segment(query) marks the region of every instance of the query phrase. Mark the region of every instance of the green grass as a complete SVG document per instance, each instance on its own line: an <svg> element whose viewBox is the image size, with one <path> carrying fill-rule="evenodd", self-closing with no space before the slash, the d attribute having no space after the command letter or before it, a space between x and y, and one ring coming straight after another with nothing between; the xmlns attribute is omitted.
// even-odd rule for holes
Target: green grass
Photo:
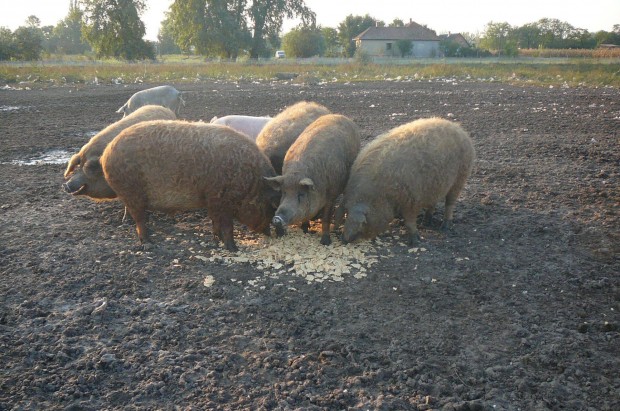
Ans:
<svg viewBox="0 0 620 411"><path fill-rule="evenodd" d="M522 85L551 86L620 87L620 59L538 59L534 58L506 59L474 59L376 60L370 63L359 62L353 59L253 60L228 61L208 60L198 57L166 56L155 62L129 63L112 60L95 61L85 58L63 59L52 59L31 63L0 63L0 84L28 83L32 82L53 84L82 83L139 82L152 83L218 80L237 81L267 81L285 73L327 82L417 80L447 79L498 82Z"/></svg>

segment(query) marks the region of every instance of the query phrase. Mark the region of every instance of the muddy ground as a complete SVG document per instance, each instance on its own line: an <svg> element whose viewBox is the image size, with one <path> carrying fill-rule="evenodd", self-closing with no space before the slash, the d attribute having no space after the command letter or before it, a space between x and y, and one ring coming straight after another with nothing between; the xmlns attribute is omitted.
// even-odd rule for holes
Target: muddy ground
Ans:
<svg viewBox="0 0 620 411"><path fill-rule="evenodd" d="M479 159L455 213L455 231L446 235L432 228L422 228L423 250L413 251L400 242L398 221L382 238L381 258L362 279L346 274L343 281L309 282L295 274L264 275L254 264L226 264L217 258L224 251L212 238L208 216L203 212L151 216L149 226L158 245L153 251L141 252L131 219L122 223L123 206L117 202L97 203L62 192L64 164L19 164L57 150L73 154L97 131L120 118L116 111L134 92L156 84L55 86L37 83L0 88L0 410L202 409L327 410L616 410L620 409L620 189L620 90L609 88L518 87L485 81L434 80L298 85L284 81L178 83L187 101L180 117L194 121L229 114L275 115L287 105L303 99L316 101L353 119L361 128L365 142L393 127L418 118L438 115L459 121L472 135ZM235 230L238 243L250 235L241 225ZM209 288L204 283L209 275L215 280Z"/></svg>

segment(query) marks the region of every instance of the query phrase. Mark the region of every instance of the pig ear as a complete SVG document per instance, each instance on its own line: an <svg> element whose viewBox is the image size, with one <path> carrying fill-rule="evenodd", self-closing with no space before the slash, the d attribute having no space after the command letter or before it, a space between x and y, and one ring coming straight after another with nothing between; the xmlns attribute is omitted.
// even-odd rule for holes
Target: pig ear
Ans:
<svg viewBox="0 0 620 411"><path fill-rule="evenodd" d="M78 166L80 162L80 158L79 154L74 154L71 158L68 163L68 165L64 175L65 179L68 175L72 173L74 169Z"/></svg>
<svg viewBox="0 0 620 411"><path fill-rule="evenodd" d="M271 188L277 191L280 191L283 180L283 176L277 176L273 177L263 177L264 179Z"/></svg>
<svg viewBox="0 0 620 411"><path fill-rule="evenodd" d="M303 187L311 189L314 189L314 182L309 178L307 177L300 180L299 184Z"/></svg>

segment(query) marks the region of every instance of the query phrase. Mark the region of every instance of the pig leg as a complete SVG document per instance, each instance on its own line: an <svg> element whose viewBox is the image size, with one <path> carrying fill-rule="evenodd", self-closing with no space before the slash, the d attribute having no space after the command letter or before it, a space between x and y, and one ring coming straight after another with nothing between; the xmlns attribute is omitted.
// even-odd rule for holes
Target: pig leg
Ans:
<svg viewBox="0 0 620 411"><path fill-rule="evenodd" d="M222 241L222 237L223 237L221 230L221 225L218 219L216 219L212 217L212 222L213 234L215 237L216 242Z"/></svg>
<svg viewBox="0 0 620 411"><path fill-rule="evenodd" d="M146 225L148 217L145 209L141 207L136 208L128 206L125 207L133 219L136 225L136 229L139 240L141 244L146 245L149 241L149 237Z"/></svg>
<svg viewBox="0 0 620 411"><path fill-rule="evenodd" d="M334 208L332 203L328 203L323 207L322 219L321 224L322 222L322 228L321 226L322 233L320 241L322 245L326 245L326 246L331 244L330 234L330 230L331 218L333 212L333 208Z"/></svg>
<svg viewBox="0 0 620 411"><path fill-rule="evenodd" d="M233 230L233 219L229 214L225 213L212 213L211 219L212 218L214 230L216 235L222 240L226 249L230 251L239 251L234 241ZM210 212L211 212L212 208L208 207Z"/></svg>
<svg viewBox="0 0 620 411"><path fill-rule="evenodd" d="M424 225L430 228L433 224L433 214L435 214L435 206L432 206L427 208L424 212Z"/></svg>
<svg viewBox="0 0 620 411"><path fill-rule="evenodd" d="M404 220L406 226L409 232L408 245L413 246L419 244L421 238L420 237L417 226L417 217L420 212L420 207L414 207L414 208L404 211L402 216Z"/></svg>
<svg viewBox="0 0 620 411"><path fill-rule="evenodd" d="M303 233L307 234L309 230L310 225L309 221L306 221L302 222L301 226Z"/></svg>
<svg viewBox="0 0 620 411"><path fill-rule="evenodd" d="M340 204L339 206L335 208L334 217L334 227L337 231L340 226L341 226L344 219L345 209L343 204Z"/></svg>
<svg viewBox="0 0 620 411"><path fill-rule="evenodd" d="M460 192L463 187L464 183L462 184L457 184L451 188L447 194L445 199L445 203L444 220L441 226L441 231L448 231L452 230L453 226L453 217L454 211L456 204L457 199Z"/></svg>

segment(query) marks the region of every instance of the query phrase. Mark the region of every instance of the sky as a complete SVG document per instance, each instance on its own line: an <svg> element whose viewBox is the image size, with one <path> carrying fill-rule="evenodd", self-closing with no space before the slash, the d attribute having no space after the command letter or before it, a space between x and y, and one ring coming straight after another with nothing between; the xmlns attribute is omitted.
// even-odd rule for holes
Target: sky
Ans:
<svg viewBox="0 0 620 411"><path fill-rule="evenodd" d="M460 0L426 1L415 2L406 0L305 0L305 4L316 13L317 23L324 27L336 27L349 15L367 15L390 24L396 17L406 22L410 20L434 30L439 34L452 33L483 33L488 22L505 22L513 26L520 26L546 18L556 19L570 24L574 27L584 29L594 33L600 30L611 31L614 24L620 24L620 0L591 0L570 8L567 0L521 0L508 2L499 0L481 0L473 2ZM0 0L0 27L7 27L12 30L24 25L28 16L34 15L40 19L42 26L55 25L68 15L70 0L18 0L16 4L10 0ZM146 27L145 39L156 40L161 21L173 0L146 0L147 8L142 17ZM294 20L286 20L282 32L287 32L299 22Z"/></svg>

